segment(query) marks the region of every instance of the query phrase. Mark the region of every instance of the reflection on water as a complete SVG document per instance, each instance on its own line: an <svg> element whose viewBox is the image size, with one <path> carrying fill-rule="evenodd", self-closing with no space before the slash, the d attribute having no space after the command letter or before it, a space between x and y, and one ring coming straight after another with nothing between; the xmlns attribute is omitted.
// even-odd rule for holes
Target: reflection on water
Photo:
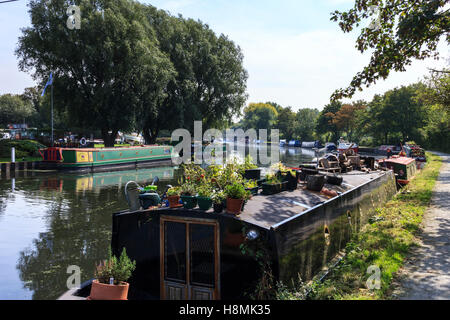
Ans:
<svg viewBox="0 0 450 320"><path fill-rule="evenodd" d="M82 282L92 278L96 263L105 258L110 244L112 213L126 209L127 205L124 194L124 186L130 179L142 185L150 184L155 176L160 177L159 189L163 190L168 184L176 184L181 175L180 169L171 167L156 168L80 175L62 174L41 174L0 180L0 299L55 299L67 290L66 283L68 277L67 268L72 265L80 266L82 274ZM287 165L297 167L302 161L310 161L314 155L311 150L280 148L280 160Z"/></svg>

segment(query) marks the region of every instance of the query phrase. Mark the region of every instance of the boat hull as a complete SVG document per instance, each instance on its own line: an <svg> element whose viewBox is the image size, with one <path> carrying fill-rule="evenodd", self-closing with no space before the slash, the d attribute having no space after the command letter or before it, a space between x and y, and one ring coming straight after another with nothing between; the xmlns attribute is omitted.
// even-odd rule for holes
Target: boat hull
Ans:
<svg viewBox="0 0 450 320"><path fill-rule="evenodd" d="M92 149L86 149L50 148L40 151L43 158L43 168L67 171L85 171L94 172L109 171L112 169L126 169L167 165L172 165L172 155L173 147L169 146L142 146L140 147L106 148Z"/></svg>

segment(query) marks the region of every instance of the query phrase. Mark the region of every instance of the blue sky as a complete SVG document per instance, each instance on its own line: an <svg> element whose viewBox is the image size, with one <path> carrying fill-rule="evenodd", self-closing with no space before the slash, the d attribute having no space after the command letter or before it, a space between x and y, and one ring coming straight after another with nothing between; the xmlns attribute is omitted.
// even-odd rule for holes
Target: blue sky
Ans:
<svg viewBox="0 0 450 320"><path fill-rule="evenodd" d="M352 77L368 63L370 56L361 54L354 48L358 33L345 34L341 32L336 23L329 21L331 11L349 9L355 0L189 0L158 0L154 1L140 0L176 15L180 12L183 16L201 20L206 23L217 33L225 34L242 48L245 57L244 64L249 73L248 88L249 102L274 101L284 106L291 106L295 109L310 107L322 109L335 89L344 87L351 81ZM30 24L25 0L0 5L0 93L21 93L25 87L33 86L34 82L30 75L19 72L14 52L21 28ZM416 62L403 73L392 73L389 79L357 94L354 98L370 100L375 93L382 93L394 87L415 82L428 73L427 68L432 67L436 68L445 64L443 59L437 62L433 60ZM440 48L441 55L448 58L449 53L448 49L443 42Z"/></svg>

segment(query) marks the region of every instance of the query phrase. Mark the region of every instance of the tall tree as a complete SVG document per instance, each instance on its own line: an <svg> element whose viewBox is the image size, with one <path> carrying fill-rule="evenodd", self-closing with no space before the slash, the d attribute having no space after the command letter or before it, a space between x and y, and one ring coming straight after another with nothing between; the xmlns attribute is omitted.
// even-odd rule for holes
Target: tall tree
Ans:
<svg viewBox="0 0 450 320"><path fill-rule="evenodd" d="M360 113L360 111L364 110L365 106L360 103L355 103L353 104L346 104L342 105L341 109L335 113L329 112L326 116L330 117L333 124L340 130L346 133L347 138L349 141L353 141L353 133L357 130Z"/></svg>
<svg viewBox="0 0 450 320"><path fill-rule="evenodd" d="M170 59L176 72L175 76L171 78L168 84L165 98L158 101L155 112L145 113L144 122L144 134L153 141L161 128L167 129L184 128L192 130L195 121L203 121L204 127L221 127L225 123L229 123L234 116L239 116L246 100L246 81L248 76L246 71L243 67L243 55L240 48L224 35L217 36L208 26L200 21L171 16L166 13L148 5L146 12L149 22L155 28L161 49ZM154 102L152 98L146 101Z"/></svg>
<svg viewBox="0 0 450 320"><path fill-rule="evenodd" d="M24 123L36 114L36 111L31 103L23 99L20 95L5 94L0 96L0 125L5 126L9 124L20 123Z"/></svg>
<svg viewBox="0 0 450 320"><path fill-rule="evenodd" d="M315 136L315 130L319 116L320 112L316 109L307 108L303 108L298 111L296 115L296 125L295 129L296 135L300 140L305 141L309 141L314 140Z"/></svg>
<svg viewBox="0 0 450 320"><path fill-rule="evenodd" d="M342 107L342 103L338 101L332 101L330 104L326 105L322 111L321 111L317 120L316 128L316 132L320 135L326 134L331 136L326 139L332 141L337 141L340 135L340 131L332 121L332 117L329 116L329 113L335 113L339 111Z"/></svg>
<svg viewBox="0 0 450 320"><path fill-rule="evenodd" d="M419 91L419 96L422 101L429 105L438 104L450 112L450 69L440 72L433 70L431 71L430 76L425 78L425 84L426 86Z"/></svg>
<svg viewBox="0 0 450 320"><path fill-rule="evenodd" d="M278 114L276 110L272 105L263 103L250 103L249 106L244 109L244 114L243 125L245 129L253 129L257 130L262 129L272 129L277 119Z"/></svg>
<svg viewBox="0 0 450 320"><path fill-rule="evenodd" d="M73 123L87 128L100 129L106 146L112 146L119 130L127 131L133 129L143 95L157 97L164 94L168 77L164 76L165 72L171 73L171 63L158 48L156 35L152 32L141 5L135 1L123 0L81 0L77 1L55 0L51 1L39 0L32 0L29 4L31 19L31 26L23 29L16 52L21 70L33 72L33 78L45 82L51 71L54 75L55 107L67 109ZM81 10L81 29L70 30L67 26L67 10L74 2Z"/></svg>
<svg viewBox="0 0 450 320"><path fill-rule="evenodd" d="M296 114L293 112L291 107L284 108L278 105L277 112L278 110L278 115L275 127L280 131L281 138L288 140L286 141L292 140L296 132Z"/></svg>
<svg viewBox="0 0 450 320"><path fill-rule="evenodd" d="M363 85L368 87L379 79L386 79L391 71L405 71L415 58L421 60L431 57L438 57L437 46L442 36L446 42L450 43L450 12L447 6L448 0L389 0L385 1L379 0L356 0L353 8L345 12L334 11L330 20L339 22L339 25L343 32L348 33L359 27L363 20L372 19L373 23L368 27L362 28L361 33L357 40L356 48L361 52L371 51L372 55L369 65L356 75L347 88L336 90L331 99L336 100L345 97L352 97L356 90L362 90Z"/></svg>

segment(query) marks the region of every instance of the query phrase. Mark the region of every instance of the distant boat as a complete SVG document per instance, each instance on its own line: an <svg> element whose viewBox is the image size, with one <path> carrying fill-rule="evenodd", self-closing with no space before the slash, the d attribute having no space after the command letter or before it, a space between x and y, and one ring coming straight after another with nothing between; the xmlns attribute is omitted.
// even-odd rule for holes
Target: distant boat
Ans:
<svg viewBox="0 0 450 320"><path fill-rule="evenodd" d="M320 148L322 147L320 142L319 141L315 141L313 142L303 142L301 145L302 148L310 148L308 149L316 148Z"/></svg>
<svg viewBox="0 0 450 320"><path fill-rule="evenodd" d="M302 145L300 141L298 140L292 140L290 141L289 142L289 147L301 147Z"/></svg>
<svg viewBox="0 0 450 320"><path fill-rule="evenodd" d="M280 147L285 147L286 146L287 142L286 140L280 140Z"/></svg>
<svg viewBox="0 0 450 320"><path fill-rule="evenodd" d="M123 140L125 143L129 143L132 145L143 145L145 140L144 139L142 135L136 133L132 133L130 134L123 134Z"/></svg>
<svg viewBox="0 0 450 320"><path fill-rule="evenodd" d="M358 144L354 143L344 142L340 143L339 143L338 147L338 151L341 152L347 151L347 150L351 149L356 153L360 152L359 151L359 147Z"/></svg>
<svg viewBox="0 0 450 320"><path fill-rule="evenodd" d="M326 143L325 146L326 150L329 152L336 150L337 150L337 148L336 144L332 143Z"/></svg>

